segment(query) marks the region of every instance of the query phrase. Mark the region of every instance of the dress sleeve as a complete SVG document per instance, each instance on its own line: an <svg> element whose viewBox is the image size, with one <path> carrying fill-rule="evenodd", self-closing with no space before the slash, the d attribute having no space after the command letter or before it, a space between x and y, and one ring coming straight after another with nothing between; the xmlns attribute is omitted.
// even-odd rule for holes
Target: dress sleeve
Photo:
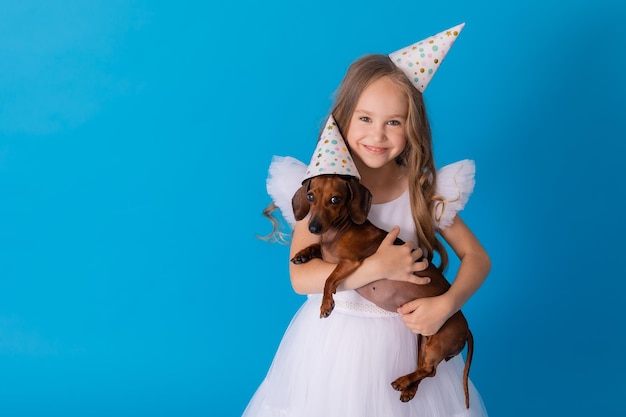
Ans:
<svg viewBox="0 0 626 417"><path fill-rule="evenodd" d="M473 160L466 159L444 166L437 171L437 182L435 192L443 201L436 202L433 211L433 218L436 229L442 230L451 225L456 214L463 209L474 189L475 181L475 164Z"/></svg>
<svg viewBox="0 0 626 417"><path fill-rule="evenodd" d="M306 173L307 165L292 157L274 156L270 165L268 175L266 182L266 188L268 193L275 205L279 208L284 219L293 227L296 222L293 211L291 202L294 194L299 188Z"/></svg>

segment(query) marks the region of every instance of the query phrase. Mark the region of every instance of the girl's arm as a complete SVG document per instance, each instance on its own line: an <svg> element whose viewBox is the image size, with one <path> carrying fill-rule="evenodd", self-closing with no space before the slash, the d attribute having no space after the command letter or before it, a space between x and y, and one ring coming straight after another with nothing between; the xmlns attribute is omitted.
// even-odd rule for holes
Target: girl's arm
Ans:
<svg viewBox="0 0 626 417"><path fill-rule="evenodd" d="M414 300L399 308L398 312L404 315L403 319L405 323L413 332L428 336L437 332L447 319L460 310L467 300L475 293L485 280L491 268L491 262L489 256L476 237L457 214L452 224L441 232L442 236L454 251L461 261L457 274L449 290L445 293L439 296Z"/></svg>
<svg viewBox="0 0 626 417"><path fill-rule="evenodd" d="M365 259L362 265L339 285L338 291L356 289L375 281L386 278L423 284L428 282L428 278L421 278L413 274L414 271L421 271L427 267L427 261L415 262L422 257L422 251L419 247L413 250L414 243L409 242L399 246L392 244L400 232L397 226L387 236L383 241L375 254ZM296 265L290 262L289 270L293 289L296 293L301 294L322 293L326 280L336 265L320 259L313 259L306 263ZM308 232L308 218L296 223L293 233L290 250L290 259L299 251L312 244L320 242L320 236Z"/></svg>

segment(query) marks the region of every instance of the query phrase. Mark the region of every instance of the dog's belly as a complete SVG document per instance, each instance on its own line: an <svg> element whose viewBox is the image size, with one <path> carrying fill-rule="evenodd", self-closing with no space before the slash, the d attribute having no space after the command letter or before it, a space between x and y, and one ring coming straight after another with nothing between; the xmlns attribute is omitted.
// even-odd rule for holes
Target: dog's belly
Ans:
<svg viewBox="0 0 626 417"><path fill-rule="evenodd" d="M362 296L385 310L396 312L397 308L408 302L418 298L430 297L442 294L450 287L449 283L441 273L431 264L427 269L419 273L422 276L431 278L430 284L414 284L409 282L384 279L378 280L356 290Z"/></svg>
<svg viewBox="0 0 626 417"><path fill-rule="evenodd" d="M388 311L396 312L397 308L408 302L420 297L417 293L417 284L406 282L383 279L371 283L356 290L361 296Z"/></svg>

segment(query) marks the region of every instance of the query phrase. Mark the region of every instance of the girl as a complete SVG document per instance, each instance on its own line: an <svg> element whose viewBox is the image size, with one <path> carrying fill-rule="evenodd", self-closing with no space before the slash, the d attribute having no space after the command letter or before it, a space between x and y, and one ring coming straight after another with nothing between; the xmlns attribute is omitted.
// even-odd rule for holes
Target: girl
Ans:
<svg viewBox="0 0 626 417"><path fill-rule="evenodd" d="M352 63L339 88L332 113L364 185L371 191L373 200L369 218L377 226L391 231L376 253L365 260L361 267L343 282L335 295L335 308L329 318L319 319L319 310L324 282L335 266L318 258L300 265L290 264L290 276L295 292L309 295L286 331L268 373L244 412L244 417L314 417L487 416L486 411L474 386L470 382L470 408L466 409L462 382L463 360L461 354L439 365L436 376L422 380L414 399L405 403L399 401L399 393L391 387L391 381L414 370L416 366L416 334L433 335L451 315L458 311L483 282L490 269L489 257L475 236L456 213L462 209L473 186L473 162L465 160L436 171L432 152L431 135L422 94L426 84L409 79L403 70L387 55L368 55ZM424 284L428 280L417 276L438 253L442 271L447 265L446 250L435 234L439 232L461 261L451 287L444 295L411 301L398 309L397 313L381 309L358 292L375 301L375 292L367 290L374 285L378 287L395 280ZM274 159L268 180L268 190L286 219L293 221L290 200L302 179L307 166L292 158ZM319 240L319 236L309 233L306 219L295 223L289 256ZM402 246L392 245L397 235L408 243Z"/></svg>

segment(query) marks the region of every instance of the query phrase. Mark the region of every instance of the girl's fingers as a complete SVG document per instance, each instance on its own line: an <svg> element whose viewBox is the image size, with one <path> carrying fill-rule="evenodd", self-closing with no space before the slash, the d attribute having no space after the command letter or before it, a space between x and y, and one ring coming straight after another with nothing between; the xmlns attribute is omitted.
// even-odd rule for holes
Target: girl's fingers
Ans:
<svg viewBox="0 0 626 417"><path fill-rule="evenodd" d="M389 232L383 241L389 244L393 244L395 240L396 240L398 236L400 231L399 226L394 226Z"/></svg>

